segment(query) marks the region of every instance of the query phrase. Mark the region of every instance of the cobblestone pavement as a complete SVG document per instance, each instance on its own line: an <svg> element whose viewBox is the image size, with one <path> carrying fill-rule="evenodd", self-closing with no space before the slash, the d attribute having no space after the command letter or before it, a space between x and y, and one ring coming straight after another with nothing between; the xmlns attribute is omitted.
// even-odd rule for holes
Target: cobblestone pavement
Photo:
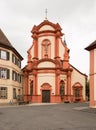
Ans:
<svg viewBox="0 0 96 130"><path fill-rule="evenodd" d="M0 130L96 130L96 109L92 109L88 108L88 103L70 103L72 104L67 103L65 104L37 104L33 104L20 106L16 105L12 106L8 106L0 107Z"/></svg>

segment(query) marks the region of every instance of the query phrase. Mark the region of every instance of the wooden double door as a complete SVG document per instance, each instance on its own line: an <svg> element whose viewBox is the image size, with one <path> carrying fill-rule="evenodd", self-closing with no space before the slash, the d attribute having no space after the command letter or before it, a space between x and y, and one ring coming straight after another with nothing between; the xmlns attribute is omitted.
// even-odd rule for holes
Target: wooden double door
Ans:
<svg viewBox="0 0 96 130"><path fill-rule="evenodd" d="M42 90L42 102L45 103L49 103L50 101L50 90Z"/></svg>

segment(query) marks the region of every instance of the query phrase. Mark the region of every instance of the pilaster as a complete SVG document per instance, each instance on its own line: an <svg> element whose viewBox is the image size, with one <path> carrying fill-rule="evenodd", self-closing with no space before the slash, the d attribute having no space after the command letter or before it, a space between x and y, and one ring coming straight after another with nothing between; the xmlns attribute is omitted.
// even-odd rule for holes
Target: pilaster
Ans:
<svg viewBox="0 0 96 130"><path fill-rule="evenodd" d="M32 37L33 37L34 47L34 58L38 59L38 37L36 33L34 33Z"/></svg>
<svg viewBox="0 0 96 130"><path fill-rule="evenodd" d="M59 90L60 86L59 88L60 78L60 70L56 70L56 74L55 83L56 89L55 94L58 95L59 95Z"/></svg>
<svg viewBox="0 0 96 130"><path fill-rule="evenodd" d="M59 53L59 44L60 32L57 32L56 35L55 42L55 46L54 44L55 48L55 58L56 60L60 60Z"/></svg>
<svg viewBox="0 0 96 130"><path fill-rule="evenodd" d="M26 72L24 73L25 81L25 93L27 96L28 92L28 73Z"/></svg>

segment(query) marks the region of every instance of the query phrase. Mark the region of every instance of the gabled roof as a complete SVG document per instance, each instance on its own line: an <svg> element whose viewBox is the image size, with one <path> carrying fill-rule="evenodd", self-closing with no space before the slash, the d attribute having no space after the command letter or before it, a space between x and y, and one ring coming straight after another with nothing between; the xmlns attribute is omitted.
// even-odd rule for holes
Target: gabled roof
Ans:
<svg viewBox="0 0 96 130"><path fill-rule="evenodd" d="M63 36L63 33L61 32L62 30L61 25L60 27L59 23L57 23L55 24L47 20L44 20L44 21L40 23L40 24L36 26L35 24L33 27L31 33L37 33L37 34L42 32L41 30L39 33L39 30L42 26L47 25L48 25L52 26L55 30L56 31L51 31L55 33L58 31L60 32L61 36ZM50 30L45 30L48 31Z"/></svg>
<svg viewBox="0 0 96 130"><path fill-rule="evenodd" d="M59 23L55 24L47 20L45 20L36 27L39 29L43 26L45 25L49 25L53 27L55 29L62 30L59 24L57 24Z"/></svg>
<svg viewBox="0 0 96 130"><path fill-rule="evenodd" d="M1 29L0 30L0 47L2 47L13 51L20 59L21 60L23 60L23 58L12 45L5 35Z"/></svg>
<svg viewBox="0 0 96 130"><path fill-rule="evenodd" d="M11 43L9 41L5 35L0 28L0 44L2 44L6 46L12 47Z"/></svg>
<svg viewBox="0 0 96 130"><path fill-rule="evenodd" d="M89 51L95 48L96 48L96 39L95 41L90 44L90 45L85 48L85 49Z"/></svg>
<svg viewBox="0 0 96 130"><path fill-rule="evenodd" d="M88 77L88 76L80 71L72 65L70 64L71 67L77 71L77 72L86 77Z"/></svg>

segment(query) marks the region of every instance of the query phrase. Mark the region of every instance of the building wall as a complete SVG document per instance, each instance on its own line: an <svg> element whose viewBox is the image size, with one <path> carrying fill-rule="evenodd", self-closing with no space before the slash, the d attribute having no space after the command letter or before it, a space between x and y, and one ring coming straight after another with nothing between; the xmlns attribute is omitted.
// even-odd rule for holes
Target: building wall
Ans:
<svg viewBox="0 0 96 130"><path fill-rule="evenodd" d="M42 61L44 62L39 63L38 68L55 68L55 64L51 62L47 61Z"/></svg>
<svg viewBox="0 0 96 130"><path fill-rule="evenodd" d="M46 25L42 26L39 30L39 31L50 30L54 30L52 31L56 30L51 26L49 25Z"/></svg>
<svg viewBox="0 0 96 130"><path fill-rule="evenodd" d="M95 63L96 59L96 49L94 49L94 99L96 102L96 61Z"/></svg>
<svg viewBox="0 0 96 130"><path fill-rule="evenodd" d="M51 85L52 89L52 93L55 94L55 74L49 73L45 74L47 73L43 74L38 74L38 94L41 95L41 90L40 92L41 86L45 83L47 83Z"/></svg>
<svg viewBox="0 0 96 130"><path fill-rule="evenodd" d="M59 39L59 55L62 60L64 59L65 48L64 47L63 42L62 44L61 39Z"/></svg>
<svg viewBox="0 0 96 130"><path fill-rule="evenodd" d="M80 73L75 69L73 68L71 79L71 90L73 90L73 88L72 88L74 84L78 82L82 85L83 89L82 88L83 92L82 95L83 93L83 99L86 100L85 93L86 90L85 89L86 81L85 76ZM72 96L73 95L73 91L71 91Z"/></svg>
<svg viewBox="0 0 96 130"><path fill-rule="evenodd" d="M20 68L16 65L13 63L12 62L12 54L14 54L11 50L5 49L0 47L0 49L6 51L10 53L10 59L8 60L0 59L0 68L6 68L10 70L10 78L8 79L4 79L0 78L0 87L7 87L7 99L1 99L0 97L0 103L10 103L8 102L12 101L16 101L16 99L14 100L13 97L13 88L16 88L16 93L18 96L18 91L20 88L20 92L22 95L22 82L20 83L16 81L12 80L12 71L14 71L21 75L22 75L21 68Z"/></svg>
<svg viewBox="0 0 96 130"><path fill-rule="evenodd" d="M94 49L90 51L90 105L91 107L95 105L94 96L94 81L95 83L94 76Z"/></svg>

